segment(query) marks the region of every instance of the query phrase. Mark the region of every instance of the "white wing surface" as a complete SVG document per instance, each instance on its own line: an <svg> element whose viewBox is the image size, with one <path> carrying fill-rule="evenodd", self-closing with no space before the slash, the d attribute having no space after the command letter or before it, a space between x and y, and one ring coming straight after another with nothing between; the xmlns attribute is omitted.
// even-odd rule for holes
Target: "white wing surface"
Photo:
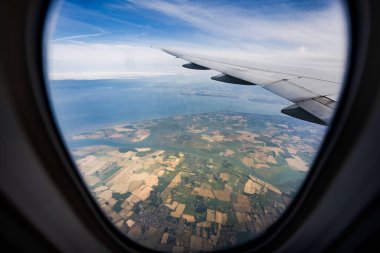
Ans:
<svg viewBox="0 0 380 253"><path fill-rule="evenodd" d="M178 58L188 61L189 63L182 66L188 68L202 70L210 69L220 72L220 75L212 77L213 80L235 84L250 85L258 85L294 103L280 111L283 113L296 118L319 124L328 125L333 115L341 87L341 83L335 81L322 78L321 79L304 75L300 73L288 73L283 71L277 71L273 69L260 68L254 67L244 63L236 63L229 59L218 58L166 49L161 49L165 52ZM296 72L296 70L291 71Z"/></svg>

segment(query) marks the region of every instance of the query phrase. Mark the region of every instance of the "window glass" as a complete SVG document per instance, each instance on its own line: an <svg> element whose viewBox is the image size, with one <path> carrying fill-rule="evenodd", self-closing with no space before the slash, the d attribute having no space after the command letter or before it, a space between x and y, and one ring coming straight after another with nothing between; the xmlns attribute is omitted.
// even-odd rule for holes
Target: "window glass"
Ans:
<svg viewBox="0 0 380 253"><path fill-rule="evenodd" d="M106 216L126 237L148 248L168 252L195 252L227 249L247 242L261 235L270 226L276 222L293 200L309 171L333 116L343 80L348 48L346 16L341 1L316 1L260 1L242 0L205 1L133 0L90 1L68 0L59 2L51 14L46 28L47 86L57 123L75 164L89 190Z"/></svg>

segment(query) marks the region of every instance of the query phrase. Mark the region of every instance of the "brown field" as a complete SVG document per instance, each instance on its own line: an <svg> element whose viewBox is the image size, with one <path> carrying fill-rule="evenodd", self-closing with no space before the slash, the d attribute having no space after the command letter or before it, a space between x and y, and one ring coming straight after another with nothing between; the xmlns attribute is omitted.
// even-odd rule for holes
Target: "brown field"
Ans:
<svg viewBox="0 0 380 253"><path fill-rule="evenodd" d="M168 187L171 187L172 188L177 186L181 181L181 176L182 172L179 172L172 180Z"/></svg>
<svg viewBox="0 0 380 253"><path fill-rule="evenodd" d="M222 225L226 225L227 221L227 214L225 213L221 213L223 212L216 211L215 215L215 219L217 223Z"/></svg>
<svg viewBox="0 0 380 253"><path fill-rule="evenodd" d="M187 127L187 132L197 134L202 132L207 131L208 127L199 127L192 125L191 127Z"/></svg>
<svg viewBox="0 0 380 253"><path fill-rule="evenodd" d="M243 163L247 166L250 167L254 167L255 165L255 161L254 163L253 159L246 157L244 157L240 159L242 163Z"/></svg>
<svg viewBox="0 0 380 253"><path fill-rule="evenodd" d="M235 212L236 217L238 221L238 223L251 222L252 220L252 219L247 213L243 212Z"/></svg>
<svg viewBox="0 0 380 253"><path fill-rule="evenodd" d="M249 200L247 196L243 194L238 193L236 201L239 203L246 204L248 203L249 205Z"/></svg>
<svg viewBox="0 0 380 253"><path fill-rule="evenodd" d="M249 203L233 203L233 207L236 212L251 212L251 207Z"/></svg>
<svg viewBox="0 0 380 253"><path fill-rule="evenodd" d="M163 150L158 150L151 154L153 157L156 156L161 156L166 152Z"/></svg>
<svg viewBox="0 0 380 253"><path fill-rule="evenodd" d="M277 162L273 156L267 156L267 163L277 164Z"/></svg>
<svg viewBox="0 0 380 253"><path fill-rule="evenodd" d="M176 211L171 212L171 216L178 218L180 218L186 206L187 205L183 204L179 203L176 209L174 210Z"/></svg>
<svg viewBox="0 0 380 253"><path fill-rule="evenodd" d="M107 201L112 198L112 191L110 190L106 190L98 194L98 197Z"/></svg>
<svg viewBox="0 0 380 253"><path fill-rule="evenodd" d="M155 175L149 175L144 181L146 185L151 187L153 186L157 186L158 184L158 177Z"/></svg>
<svg viewBox="0 0 380 253"><path fill-rule="evenodd" d="M264 152L269 152L273 151L276 155L277 157L280 153L284 153L283 149L280 147L262 147L260 148L264 148Z"/></svg>
<svg viewBox="0 0 380 253"><path fill-rule="evenodd" d="M194 188L191 193L191 194L213 199L215 198L211 190L209 189L198 187L194 187Z"/></svg>
<svg viewBox="0 0 380 253"><path fill-rule="evenodd" d="M193 215L183 214L182 214L181 218L185 219L188 223L189 222L194 223L195 221L195 217Z"/></svg>
<svg viewBox="0 0 380 253"><path fill-rule="evenodd" d="M223 142L225 140L225 136L220 134L220 132L219 131L218 131L211 132L211 135L202 135L201 138L210 142Z"/></svg>
<svg viewBox="0 0 380 253"><path fill-rule="evenodd" d="M243 194L238 194L237 197L236 203L233 203L234 210L238 212L251 212L251 208L249 200L247 196Z"/></svg>
<svg viewBox="0 0 380 253"><path fill-rule="evenodd" d="M115 133L117 134L114 134L107 137L111 138L121 138L125 135L123 134Z"/></svg>
<svg viewBox="0 0 380 253"><path fill-rule="evenodd" d="M221 181L226 182L228 181L229 175L229 174L224 172L219 174L219 179L220 177Z"/></svg>
<svg viewBox="0 0 380 253"><path fill-rule="evenodd" d="M297 170L306 172L309 169L306 163L298 156L294 156L293 158L286 158L286 160L289 165L290 166Z"/></svg>
<svg viewBox="0 0 380 253"><path fill-rule="evenodd" d="M228 214L217 211L209 209L207 209L207 216L206 220L209 222L214 222L218 223L222 225L225 225L227 222L227 215Z"/></svg>
<svg viewBox="0 0 380 253"><path fill-rule="evenodd" d="M134 181L131 181L128 187L128 191L132 192L133 191L140 187L140 186L144 184L144 180L138 180Z"/></svg>
<svg viewBox="0 0 380 253"><path fill-rule="evenodd" d="M94 185L100 181L100 179L94 176L84 176L84 179L86 183L90 186L93 186Z"/></svg>
<svg viewBox="0 0 380 253"><path fill-rule="evenodd" d="M118 132L132 132L136 130L134 129L122 127L114 127L113 129Z"/></svg>
<svg viewBox="0 0 380 253"><path fill-rule="evenodd" d="M256 183L262 186L266 189L268 189L278 194L282 195L281 189L280 191L277 187L276 187L255 177L251 175L249 175L250 179Z"/></svg>
<svg viewBox="0 0 380 253"><path fill-rule="evenodd" d="M126 222L127 225L130 229L135 223L135 221L134 221L130 219L129 218Z"/></svg>
<svg viewBox="0 0 380 253"><path fill-rule="evenodd" d="M144 129L140 129L135 132L135 138L132 139L131 142L138 142L143 140L147 138L150 134L150 130Z"/></svg>
<svg viewBox="0 0 380 253"><path fill-rule="evenodd" d="M253 166L257 169L268 168L270 168L267 164L257 163Z"/></svg>
<svg viewBox="0 0 380 253"><path fill-rule="evenodd" d="M290 154L296 154L298 152L297 149L293 148L295 147L288 146L287 149Z"/></svg>
<svg viewBox="0 0 380 253"><path fill-rule="evenodd" d="M139 239L142 234L142 227L138 225L137 226L133 226L131 230L129 230L128 234L127 232L127 236L132 239Z"/></svg>
<svg viewBox="0 0 380 253"><path fill-rule="evenodd" d="M122 170L122 171L112 178L107 184L110 188L112 190L115 192L123 194L129 191L129 186L132 182L137 181L144 181L148 178L149 174L145 172L141 173L130 173L129 174L127 170Z"/></svg>
<svg viewBox="0 0 380 253"><path fill-rule="evenodd" d="M263 186L255 182L250 179L246 182L244 189L244 192L248 194L252 194L259 193Z"/></svg>
<svg viewBox="0 0 380 253"><path fill-rule="evenodd" d="M73 152L74 155L83 156L89 155L89 154L103 149L106 150L110 149L110 147L105 145L97 145L93 146L90 146L78 149L75 149Z"/></svg>
<svg viewBox="0 0 380 253"><path fill-rule="evenodd" d="M98 139L104 137L104 134L102 133L95 133L93 134L88 134L76 135L72 137L72 140L76 140L89 139Z"/></svg>
<svg viewBox="0 0 380 253"><path fill-rule="evenodd" d="M140 200L145 201L150 196L150 192L153 190L150 186L144 185L141 186L134 191L133 190L132 195L134 195L140 199Z"/></svg>
<svg viewBox="0 0 380 253"><path fill-rule="evenodd" d="M315 149L311 146L307 144L302 143L301 145L301 142L298 146L298 150L301 151L309 153L311 153L315 152Z"/></svg>
<svg viewBox="0 0 380 253"><path fill-rule="evenodd" d="M117 200L113 198L111 198L108 200L108 204L112 207L116 204Z"/></svg>
<svg viewBox="0 0 380 253"><path fill-rule="evenodd" d="M163 244L167 243L169 235L170 234L166 232L164 233L163 234L161 240L160 244L161 243Z"/></svg>
<svg viewBox="0 0 380 253"><path fill-rule="evenodd" d="M119 228L122 228L125 221L122 219L120 220L119 221L115 223L115 226Z"/></svg>
<svg viewBox="0 0 380 253"><path fill-rule="evenodd" d="M235 154L235 153L236 152L230 149L226 149L224 153L222 154L225 156L229 156L227 157L232 156Z"/></svg>
<svg viewBox="0 0 380 253"><path fill-rule="evenodd" d="M134 212L129 210L124 209L120 211L119 214L122 218L127 219L134 214Z"/></svg>
<svg viewBox="0 0 380 253"><path fill-rule="evenodd" d="M135 204L141 201L141 199L135 195L133 194L129 196L126 200L126 202L129 202L128 206L129 205L134 206Z"/></svg>
<svg viewBox="0 0 380 253"><path fill-rule="evenodd" d="M231 195L231 191L221 190L212 190L213 193L216 199L223 201L229 202L230 200Z"/></svg>
<svg viewBox="0 0 380 253"><path fill-rule="evenodd" d="M266 162L273 163L277 163L273 156L269 153L272 152L274 152L277 157L279 154L285 152L279 147L257 147L254 153L252 154L251 155L255 162L260 163L268 163Z"/></svg>
<svg viewBox="0 0 380 253"><path fill-rule="evenodd" d="M172 210L175 210L177 207L179 203L176 201L174 201L170 204L165 204L165 206L166 206Z"/></svg>
<svg viewBox="0 0 380 253"><path fill-rule="evenodd" d="M199 222L195 225L198 227L211 227L211 222L207 221L202 221L204 222Z"/></svg>
<svg viewBox="0 0 380 253"><path fill-rule="evenodd" d="M268 155L264 152L263 152L259 149L258 149L252 154L251 155L253 159L255 161L253 162L265 164L267 161L267 157Z"/></svg>
<svg viewBox="0 0 380 253"><path fill-rule="evenodd" d="M287 134L283 134L279 136L276 137L279 139L285 140L289 140L289 135Z"/></svg>
<svg viewBox="0 0 380 253"><path fill-rule="evenodd" d="M236 138L237 140L242 141L254 142L256 137L259 137L259 135L252 133L248 131L237 131L235 132L239 134L240 135L236 136Z"/></svg>
<svg viewBox="0 0 380 253"><path fill-rule="evenodd" d="M173 179L167 187L162 192L160 195L160 197L164 200L171 196L171 190L177 186L178 186L181 181L181 173L183 172L179 172Z"/></svg>
<svg viewBox="0 0 380 253"><path fill-rule="evenodd" d="M111 218L113 223L115 223L119 221L120 219L121 221L121 216L117 213L113 211L109 212L108 213L109 217Z"/></svg>
<svg viewBox="0 0 380 253"><path fill-rule="evenodd" d="M300 142L301 140L302 139L298 136L292 136L291 139L296 142ZM289 138L289 137L288 136L288 138Z"/></svg>
<svg viewBox="0 0 380 253"><path fill-rule="evenodd" d="M170 171L174 171L178 165L181 161L181 158L179 158L175 156L170 156L164 163L169 167L165 168Z"/></svg>
<svg viewBox="0 0 380 253"><path fill-rule="evenodd" d="M100 186L96 188L91 192L95 192L95 193L103 191L108 189L108 187L106 186Z"/></svg>

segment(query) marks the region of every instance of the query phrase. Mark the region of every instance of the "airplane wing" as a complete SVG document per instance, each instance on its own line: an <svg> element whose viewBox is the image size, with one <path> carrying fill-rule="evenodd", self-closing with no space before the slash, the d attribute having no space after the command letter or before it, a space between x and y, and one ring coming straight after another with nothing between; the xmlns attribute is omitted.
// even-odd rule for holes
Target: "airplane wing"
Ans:
<svg viewBox="0 0 380 253"><path fill-rule="evenodd" d="M294 73L290 74L285 72L263 69L233 62L232 60L188 53L161 48L162 51L181 59L188 61L189 63L183 65L183 67L192 69L203 70L211 69L222 73L217 76L211 77L211 79L218 81L236 84L247 85L258 85L294 103L280 111L287 115L303 120L319 124L325 125L329 124L333 115L337 102L341 85L339 82L298 75Z"/></svg>

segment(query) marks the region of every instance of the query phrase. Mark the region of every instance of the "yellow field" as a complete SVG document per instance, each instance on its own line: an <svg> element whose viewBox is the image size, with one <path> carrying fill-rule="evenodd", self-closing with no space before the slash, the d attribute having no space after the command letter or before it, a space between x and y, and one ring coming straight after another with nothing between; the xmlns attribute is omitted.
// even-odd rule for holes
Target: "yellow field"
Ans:
<svg viewBox="0 0 380 253"><path fill-rule="evenodd" d="M176 201L174 201L170 204L168 204L168 203L164 205L166 206L172 210L175 210L177 207L179 203Z"/></svg>
<svg viewBox="0 0 380 253"><path fill-rule="evenodd" d="M171 216L178 218L180 218L186 206L187 205L179 203L177 207L174 212L171 212Z"/></svg>
<svg viewBox="0 0 380 253"><path fill-rule="evenodd" d="M244 189L244 192L248 194L252 194L259 193L263 186L255 182L250 179L246 182Z"/></svg>
<svg viewBox="0 0 380 253"><path fill-rule="evenodd" d="M151 148L135 148L136 151L141 152L146 152L151 150Z"/></svg>
<svg viewBox="0 0 380 253"><path fill-rule="evenodd" d="M135 224L135 221L134 221L130 219L126 221L127 226L130 228Z"/></svg>
<svg viewBox="0 0 380 253"><path fill-rule="evenodd" d="M225 140L225 136L221 134L220 133L219 131L218 131L211 132L211 135L202 135L201 138L210 142L221 142Z"/></svg>
<svg viewBox="0 0 380 253"><path fill-rule="evenodd" d="M184 219L188 222L194 223L195 221L195 217L192 215L184 214L183 213L181 217Z"/></svg>
<svg viewBox="0 0 380 253"><path fill-rule="evenodd" d="M294 156L293 158L286 158L286 160L289 165L290 166L297 170L302 171L307 171L309 169L306 163L298 156Z"/></svg>

